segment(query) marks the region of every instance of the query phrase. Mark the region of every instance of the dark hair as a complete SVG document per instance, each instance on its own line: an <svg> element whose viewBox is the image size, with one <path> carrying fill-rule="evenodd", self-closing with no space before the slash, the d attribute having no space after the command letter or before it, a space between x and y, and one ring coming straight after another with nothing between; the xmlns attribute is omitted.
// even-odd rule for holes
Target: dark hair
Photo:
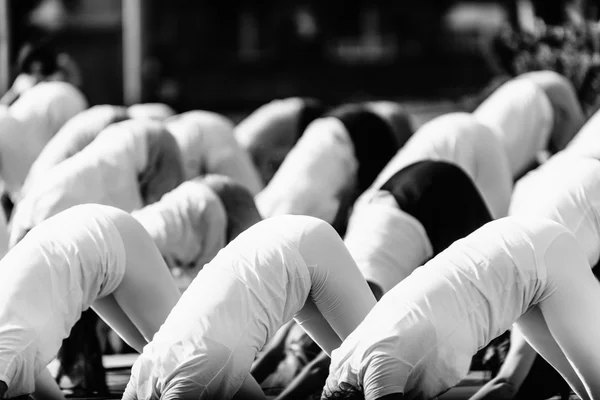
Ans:
<svg viewBox="0 0 600 400"><path fill-rule="evenodd" d="M42 74L48 76L58 71L58 53L47 41L42 43L29 43L23 46L19 54L17 62L17 68L20 73L32 73L33 64L37 62L41 64L41 70Z"/></svg>
<svg viewBox="0 0 600 400"><path fill-rule="evenodd" d="M316 119L321 117L328 109L327 105L317 98L306 97L302 99L304 104L302 108L299 113L298 121L297 134L296 141L300 138L309 124Z"/></svg>
<svg viewBox="0 0 600 400"><path fill-rule="evenodd" d="M471 178L459 167L448 162L427 160L414 163L395 173L387 182L382 185L381 189L390 192L401 210L417 219L425 230L433 249L433 255L437 255L455 241L470 234L492 220L488 207ZM461 193L461 198L455 198L452 193ZM441 205L440 199L446 199Z"/></svg>
<svg viewBox="0 0 600 400"><path fill-rule="evenodd" d="M337 107L325 115L339 119L345 127L354 145L356 157L359 163L357 175L357 188L358 194L362 193L371 185L378 175L392 158L400 147L390 124L377 114L363 104L350 103Z"/></svg>
<svg viewBox="0 0 600 400"><path fill-rule="evenodd" d="M209 174L199 178L217 194L224 206L227 216L227 241L231 241L241 232L262 219L257 209L251 192L243 185L233 179L226 176L214 174Z"/></svg>
<svg viewBox="0 0 600 400"><path fill-rule="evenodd" d="M359 389L347 383L342 382L337 390L327 393L324 392L320 399L324 400L364 400L365 398L364 393Z"/></svg>

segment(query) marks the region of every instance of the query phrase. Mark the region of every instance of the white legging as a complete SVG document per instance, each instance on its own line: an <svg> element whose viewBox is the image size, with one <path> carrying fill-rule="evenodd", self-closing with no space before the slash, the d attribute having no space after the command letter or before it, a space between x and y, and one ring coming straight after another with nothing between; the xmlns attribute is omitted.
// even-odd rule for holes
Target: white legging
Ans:
<svg viewBox="0 0 600 400"><path fill-rule="evenodd" d="M586 253L589 265L596 266L600 251L600 228L597 221L600 210L600 182L598 178L600 171L600 161L591 158L579 157L565 152L556 155L537 169L522 178L516 186L510 210L511 215L535 215L553 220L567 228L575 237ZM517 392L526 378L535 360L536 354L524 339L519 329L513 329L511 333L510 350L496 378L486 385L474 396L473 400L493 398L499 390Z"/></svg>
<svg viewBox="0 0 600 400"><path fill-rule="evenodd" d="M553 287L549 295L516 321L515 325L532 347L546 359L565 379L581 399L600 399L600 349L598 345L598 337L600 337L600 285L593 275L583 251L572 251L579 247L573 236L565 234L557 239L555 244L545 256L548 278L552 281Z"/></svg>
<svg viewBox="0 0 600 400"><path fill-rule="evenodd" d="M139 104L135 104L128 107L127 111L130 118L135 118L142 119L142 118L158 120L163 121L172 116L175 115L175 111L169 106L165 104L161 103L143 103Z"/></svg>
<svg viewBox="0 0 600 400"><path fill-rule="evenodd" d="M305 237L300 248L300 252L309 270L311 282L310 294L305 304L294 317L296 321L328 355L356 328L375 304L375 299L362 275L341 239L331 226L319 221Z"/></svg>
<svg viewBox="0 0 600 400"><path fill-rule="evenodd" d="M600 160L600 140L598 140L598 132L600 129L600 111L597 111L584 125L565 149L565 153L592 157Z"/></svg>

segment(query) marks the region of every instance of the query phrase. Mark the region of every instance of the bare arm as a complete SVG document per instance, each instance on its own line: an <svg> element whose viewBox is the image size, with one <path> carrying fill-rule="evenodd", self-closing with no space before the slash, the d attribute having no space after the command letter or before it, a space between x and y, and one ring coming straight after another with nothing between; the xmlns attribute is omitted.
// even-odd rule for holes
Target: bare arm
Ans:
<svg viewBox="0 0 600 400"><path fill-rule="evenodd" d="M278 364L282 361L285 355L284 351L285 341L289 333L295 322L292 320L282 327L268 344L266 349L263 353L254 363L251 369L251 375L258 383L262 382L276 369Z"/></svg>
<svg viewBox="0 0 600 400"><path fill-rule="evenodd" d="M497 376L488 382L474 395L468 400L505 399L511 399L515 397L530 371L537 355L536 351L525 341L525 339L518 329L513 328L511 335L511 343L509 351L505 360Z"/></svg>
<svg viewBox="0 0 600 400"><path fill-rule="evenodd" d="M249 374L244 381L241 387L238 391L233 398L233 400L266 400L267 398L257 381Z"/></svg>
<svg viewBox="0 0 600 400"><path fill-rule="evenodd" d="M65 400L65 397L63 393L48 370L49 369L44 368L37 378L35 384L36 388L33 397L37 400Z"/></svg>
<svg viewBox="0 0 600 400"><path fill-rule="evenodd" d="M321 351L319 355L308 364L302 370L277 398L277 400L304 398L320 390L324 387L329 371L330 359L325 352Z"/></svg>

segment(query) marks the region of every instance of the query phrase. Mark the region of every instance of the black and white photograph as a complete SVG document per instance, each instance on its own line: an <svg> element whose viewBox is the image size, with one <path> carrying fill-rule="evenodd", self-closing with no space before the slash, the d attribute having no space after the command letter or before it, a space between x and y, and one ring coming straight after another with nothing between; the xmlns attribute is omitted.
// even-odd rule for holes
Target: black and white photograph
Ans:
<svg viewBox="0 0 600 400"><path fill-rule="evenodd" d="M216 0L0 0L0 400L600 400L600 165L600 0Z"/></svg>

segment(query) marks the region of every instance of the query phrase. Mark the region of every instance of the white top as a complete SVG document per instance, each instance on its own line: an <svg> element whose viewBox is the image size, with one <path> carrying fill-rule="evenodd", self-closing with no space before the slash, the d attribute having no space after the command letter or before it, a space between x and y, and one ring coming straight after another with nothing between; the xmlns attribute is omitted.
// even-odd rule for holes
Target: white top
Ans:
<svg viewBox="0 0 600 400"><path fill-rule="evenodd" d="M221 115L206 111L190 111L166 120L166 126L176 139L182 155L186 179L191 179L197 176L210 173L228 176L245 186L254 195L264 188L261 179L249 155L237 142L233 134L234 126L228 119Z"/></svg>
<svg viewBox="0 0 600 400"><path fill-rule="evenodd" d="M415 218L399 209L386 205L371 203L354 210L349 221L344 241L348 249L366 280L375 283L385 293L407 277L418 267L432 257L433 251L428 237L422 225Z"/></svg>
<svg viewBox="0 0 600 400"><path fill-rule="evenodd" d="M600 129L600 112L595 112L579 131L567 146L564 151L576 155L594 157L592 158L600 159L600 140L598 140L598 133Z"/></svg>
<svg viewBox="0 0 600 400"><path fill-rule="evenodd" d="M503 145L509 160L512 176L515 177L524 172L527 167L536 160L537 154L547 148L554 122L554 111L551 103L544 91L537 84L525 79L516 79L506 83L498 89L479 106L473 114L478 120L491 128Z"/></svg>
<svg viewBox="0 0 600 400"><path fill-rule="evenodd" d="M8 108L11 115L20 122L21 126L18 131L0 129L0 157L6 160L6 168L10 170L10 177L7 181L7 187L11 193L18 193L25 179L30 167L46 144L70 118L87 108L88 104L82 93L72 85L62 82L42 82L27 90Z"/></svg>
<svg viewBox="0 0 600 400"><path fill-rule="evenodd" d="M149 129L130 120L109 126L89 145L77 154L52 168L37 184L32 187L26 197L17 204L11 224L10 246L22 237L23 233L49 217L74 205L89 203L103 204L116 207L129 212L142 207L143 203L139 189L138 176L146 167L148 160L148 139Z"/></svg>
<svg viewBox="0 0 600 400"><path fill-rule="evenodd" d="M461 168L473 181L494 218L499 218L507 215L512 189L512 178L507 158L500 143L491 130L479 122L471 115L467 113L450 113L433 119L422 126L397 153L378 176L375 181L368 190L358 198L356 206L367 203L381 186L385 184L395 173L416 162L428 160L449 162Z"/></svg>
<svg viewBox="0 0 600 400"><path fill-rule="evenodd" d="M305 232L317 223L315 219L295 216L284 216L261 221L238 236L201 270L154 337L134 364L126 393L137 395L137 400L187 398L202 399L230 399L235 395L248 375L255 356L284 323L289 321L305 305L311 286L309 270L300 252Z"/></svg>
<svg viewBox="0 0 600 400"><path fill-rule="evenodd" d="M0 261L0 380L6 382L8 386L5 398L34 393L36 377L56 355L62 343L82 313L97 299L114 291L122 280L126 266L125 249L119 232L110 217L118 210L96 205L86 205L73 208L46 221L31 232Z"/></svg>
<svg viewBox="0 0 600 400"><path fill-rule="evenodd" d="M546 296L546 271L544 256L557 237L567 233L563 227L549 220L518 220L511 217L491 222L467 237L458 241L420 268L383 296L357 329L334 351L325 391L335 390L342 381L363 389L366 400L372 400L393 393L404 393L405 399L432 399L457 384L468 372L472 357L477 351L509 328L518 317Z"/></svg>
<svg viewBox="0 0 600 400"><path fill-rule="evenodd" d="M81 112L69 120L51 139L43 149L31 167L21 193L22 197L34 183L35 179L41 176L45 173L52 167L79 152L94 140L102 130L112 123L119 117L125 119L125 109L120 107L105 105L98 105Z"/></svg>
<svg viewBox="0 0 600 400"><path fill-rule="evenodd" d="M332 223L337 213L342 197L354 184L358 168L358 162L355 156L353 143L344 125L336 118L320 118L310 123L303 135L285 159L283 163L265 189L254 198L260 214L267 217L285 214L307 215L319 218Z"/></svg>
<svg viewBox="0 0 600 400"><path fill-rule="evenodd" d="M548 218L564 226L574 235L585 251L591 266L594 267L600 259L600 161L590 158L584 158L558 153L540 167L520 179L515 187L510 209L510 215L535 216Z"/></svg>
<svg viewBox="0 0 600 400"><path fill-rule="evenodd" d="M32 162L35 156L31 154L27 155L27 149L23 140L27 135L23 124L13 117L7 107L0 107L0 173L2 177L4 187L10 194L12 199L16 197ZM20 135L25 132L23 136Z"/></svg>
<svg viewBox="0 0 600 400"><path fill-rule="evenodd" d="M205 264L211 261L218 252L225 246L226 240L227 218L226 211L219 197L205 184L199 180L191 180L183 183L172 191L164 195L159 202L154 203L131 213L143 226L147 230L170 267L180 267L186 276L188 282L192 281Z"/></svg>
<svg viewBox="0 0 600 400"><path fill-rule="evenodd" d="M304 108L304 101L299 97L274 100L261 106L240 122L235 128L235 137L242 147L250 151L263 147L271 148L280 145L288 145L294 142L299 133L297 132L299 120L299 112Z"/></svg>
<svg viewBox="0 0 600 400"><path fill-rule="evenodd" d="M161 103L143 103L141 104L135 104L128 107L127 111L130 118L141 119L152 119L156 120L163 121L172 116L175 115L175 111L169 106L165 104Z"/></svg>

